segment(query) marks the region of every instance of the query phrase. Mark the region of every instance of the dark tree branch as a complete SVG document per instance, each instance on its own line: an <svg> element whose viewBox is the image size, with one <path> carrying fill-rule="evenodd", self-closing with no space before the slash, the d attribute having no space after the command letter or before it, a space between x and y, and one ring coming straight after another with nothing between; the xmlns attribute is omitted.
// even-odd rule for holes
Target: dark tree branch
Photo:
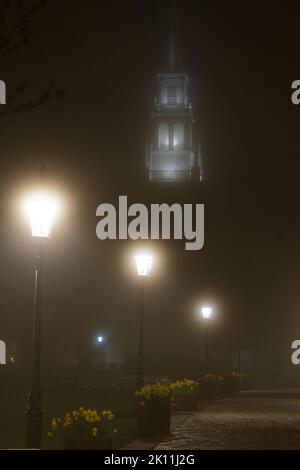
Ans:
<svg viewBox="0 0 300 470"><path fill-rule="evenodd" d="M47 4L48 0L31 0L29 7L28 0L0 0L0 23L1 27L0 40L0 62L5 57L15 50L25 46L29 43L32 30L32 20L41 9ZM39 96L35 98L28 99L24 99L18 104L16 104L22 97L26 91L26 82L22 82L11 94L8 98L6 107L0 109L0 119L7 116L15 116L24 111L28 111L41 106L53 100L60 99L66 91L68 87L57 90L53 83L49 85L48 89Z"/></svg>
<svg viewBox="0 0 300 470"><path fill-rule="evenodd" d="M24 46L28 43L32 31L30 25L33 18L41 8L45 6L48 0L34 0L32 5L26 8L23 6L24 2L20 0L17 5L15 0L3 0L0 3L0 19L3 31L0 35L0 60L12 51ZM16 21L14 18L17 16Z"/></svg>
<svg viewBox="0 0 300 470"><path fill-rule="evenodd" d="M48 90L38 97L34 99L23 100L20 104L13 107L0 112L0 119L5 117L12 116L16 116L22 112L27 112L32 110L45 104L55 100L60 100L63 96L69 87L67 86L64 88L59 90L55 90L53 83L48 89Z"/></svg>

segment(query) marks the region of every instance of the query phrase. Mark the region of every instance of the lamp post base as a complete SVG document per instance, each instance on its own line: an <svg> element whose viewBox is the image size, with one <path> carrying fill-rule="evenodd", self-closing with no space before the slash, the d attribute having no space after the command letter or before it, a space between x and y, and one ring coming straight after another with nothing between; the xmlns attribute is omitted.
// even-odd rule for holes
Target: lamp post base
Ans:
<svg viewBox="0 0 300 470"><path fill-rule="evenodd" d="M41 407L41 392L30 392L28 395L28 399L29 405L25 413L27 418L26 427L26 449L41 449L42 425L42 421L43 411Z"/></svg>
<svg viewBox="0 0 300 470"><path fill-rule="evenodd" d="M144 373L142 369L138 369L137 372L136 383L136 387L137 389L141 389L144 385Z"/></svg>

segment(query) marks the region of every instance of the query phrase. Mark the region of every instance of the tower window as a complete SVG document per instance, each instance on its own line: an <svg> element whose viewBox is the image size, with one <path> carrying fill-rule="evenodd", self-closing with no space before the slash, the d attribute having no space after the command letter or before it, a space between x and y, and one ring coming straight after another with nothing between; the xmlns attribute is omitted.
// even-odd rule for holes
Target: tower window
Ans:
<svg viewBox="0 0 300 470"><path fill-rule="evenodd" d="M181 122L177 122L174 126L173 139L174 137L173 143L175 151L176 150L184 150L184 127L182 123Z"/></svg>
<svg viewBox="0 0 300 470"><path fill-rule="evenodd" d="M177 102L177 88L175 84L169 84L167 88L167 104L170 106L176 106Z"/></svg>
<svg viewBox="0 0 300 470"><path fill-rule="evenodd" d="M159 128L159 149L162 150L168 150L169 148L169 127L167 123L160 123Z"/></svg>

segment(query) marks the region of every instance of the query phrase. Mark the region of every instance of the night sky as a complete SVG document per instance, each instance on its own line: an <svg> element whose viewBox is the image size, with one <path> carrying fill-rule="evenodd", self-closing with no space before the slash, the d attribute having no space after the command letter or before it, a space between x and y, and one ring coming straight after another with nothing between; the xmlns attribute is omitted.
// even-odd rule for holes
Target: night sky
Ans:
<svg viewBox="0 0 300 470"><path fill-rule="evenodd" d="M49 183L61 196L63 208L55 224L47 252L44 282L44 353L52 363L81 341L90 341L99 330L109 337L116 335L125 340L129 354L137 349L138 288L130 261L131 255L141 244L130 241L101 241L96 238L96 207L103 202L116 203L119 195L127 194L130 202L205 203L205 248L198 252L186 252L182 241L148 242L157 253L146 294L146 353L148 361L164 363L166 370L179 360L190 361L201 351L201 325L195 313L195 305L204 300L217 306L212 335L213 348L219 351L235 350L239 341L243 349L270 350L288 364L291 341L300 337L300 235L299 202L300 144L299 140L300 108L291 104L291 82L300 78L299 15L292 2L279 3L190 1L177 2L177 31L181 52L182 71L190 74L193 103L204 156L204 182L198 185L180 184L149 184L145 177L145 139L155 92L156 74L167 69L168 1L139 1L53 0L34 17L30 43L1 60L1 79L6 81L8 93L25 81L28 86L23 98L35 98L53 82L58 89L68 87L63 97L31 111L10 117L0 116L1 213L0 330L2 336L17 340L25 355L31 343L34 251L27 222L19 207L20 200L38 179L40 164L46 164Z"/></svg>

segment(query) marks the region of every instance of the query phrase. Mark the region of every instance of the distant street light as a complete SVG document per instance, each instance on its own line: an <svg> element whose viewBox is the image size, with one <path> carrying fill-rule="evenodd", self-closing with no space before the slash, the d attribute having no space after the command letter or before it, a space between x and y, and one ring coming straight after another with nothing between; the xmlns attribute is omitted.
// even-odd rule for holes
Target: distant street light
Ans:
<svg viewBox="0 0 300 470"><path fill-rule="evenodd" d="M134 257L136 264L137 275L141 278L140 291L140 327L139 350L139 359L137 371L136 382L136 386L138 389L144 386L144 282L145 278L149 277L153 259L152 256L146 255L139 255Z"/></svg>
<svg viewBox="0 0 300 470"><path fill-rule="evenodd" d="M209 370L209 329L208 320L210 320L213 310L211 306L205 305L201 307L201 313L202 317L205 322L205 372L207 373Z"/></svg>
<svg viewBox="0 0 300 470"><path fill-rule="evenodd" d="M98 336L97 339L97 343L99 344L103 343L103 336Z"/></svg>
<svg viewBox="0 0 300 470"><path fill-rule="evenodd" d="M49 196L44 194L36 194L27 201L26 207L29 217L32 236L36 244L35 267L34 309L33 326L33 365L31 389L28 395L28 407L26 411L27 420L26 435L26 448L30 448L41 449L42 419L43 412L41 407L42 403L42 395L40 381L41 359L41 326L42 308L41 304L42 284L43 256L43 249L45 243L50 237L53 219L56 209L55 201Z"/></svg>
<svg viewBox="0 0 300 470"><path fill-rule="evenodd" d="M212 313L212 308L209 306L202 306L201 308L201 312L203 319L209 319L211 317Z"/></svg>

